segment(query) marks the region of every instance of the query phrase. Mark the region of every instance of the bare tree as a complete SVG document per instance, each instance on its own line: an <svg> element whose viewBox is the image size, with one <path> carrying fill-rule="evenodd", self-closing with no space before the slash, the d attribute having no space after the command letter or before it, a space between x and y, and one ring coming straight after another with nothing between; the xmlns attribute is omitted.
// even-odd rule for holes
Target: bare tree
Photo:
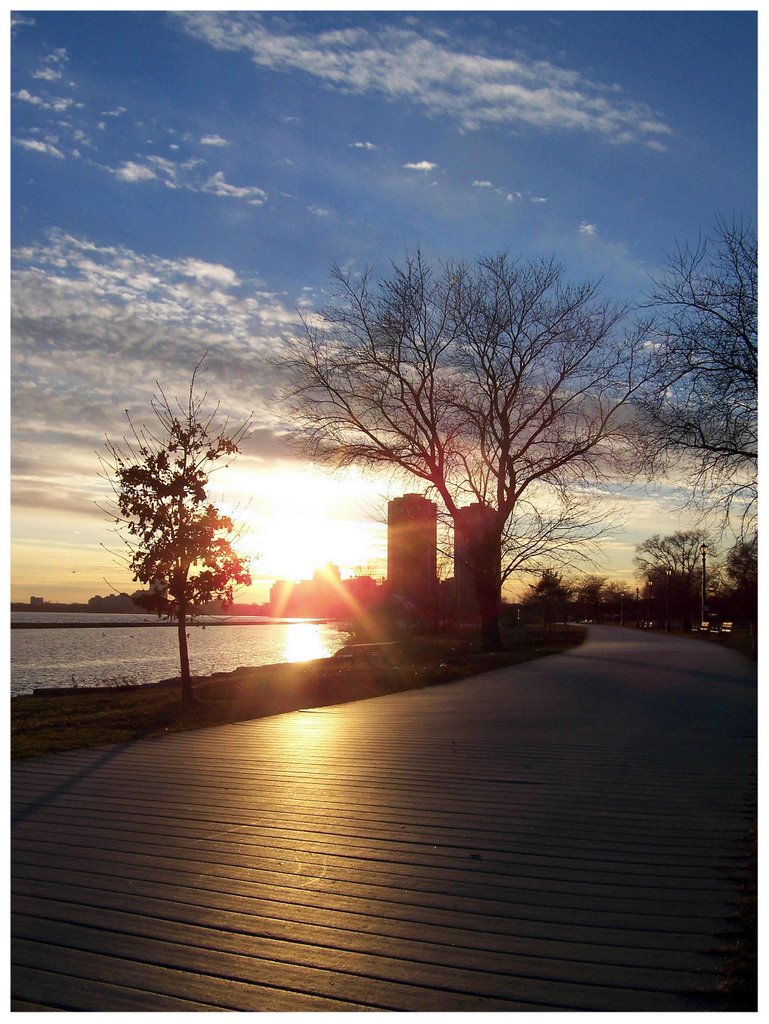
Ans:
<svg viewBox="0 0 769 1024"><path fill-rule="evenodd" d="M694 617L699 600L702 576L702 546L706 544L708 573L707 584L710 591L717 590L720 581L721 569L716 548L711 533L698 529L679 531L667 536L655 535L638 545L634 562L640 578L653 593L660 596L670 591L670 598L674 611L682 617Z"/></svg>
<svg viewBox="0 0 769 1024"><path fill-rule="evenodd" d="M602 619L604 602L607 592L608 578L593 574L587 574L579 579L573 586L573 599L577 613L585 620L591 619L600 623Z"/></svg>
<svg viewBox="0 0 769 1024"><path fill-rule="evenodd" d="M462 529L464 505L480 508L464 547L471 550L483 640L488 647L499 646L500 547L505 528L517 505L532 487L563 489L609 472L634 441L630 418L619 415L643 379L644 338L620 333L624 312L599 300L596 284L564 285L562 267L552 261L524 263L503 254L478 260L474 266L451 261L431 269L418 253L377 283L368 270L357 278L334 267L336 301L320 315L305 318L285 357L292 384L286 396L301 431L299 438L304 453L342 465L393 466L425 483L439 496L457 528Z"/></svg>
<svg viewBox="0 0 769 1024"><path fill-rule="evenodd" d="M160 387L150 403L156 422L155 428L136 427L126 411L131 435L118 443L106 439L106 455L100 458L115 495L112 505L104 507L129 547L128 563L135 580L151 587L140 601L146 608L177 622L182 699L189 703L193 699L186 631L188 620L215 597L231 605L234 584L248 585L251 581L246 566L233 549L230 539L233 527L231 519L221 514L206 495L210 474L221 461L235 456L248 428L249 420L231 429L226 419L217 423L218 406L208 413L204 411L205 395L199 397L193 392L200 363L193 372L186 403L171 403Z"/></svg>
<svg viewBox="0 0 769 1024"><path fill-rule="evenodd" d="M662 340L659 351L661 370L660 386L645 405L650 422L652 451L668 457L687 471L694 505L706 511L719 507L727 520L734 511L747 534L755 527L758 444L757 429L758 354L757 349L757 240L754 230L739 221L730 225L718 218L712 237L701 241L693 248L681 247L669 258L664 276L655 281L649 304L657 308Z"/></svg>
<svg viewBox="0 0 769 1024"><path fill-rule="evenodd" d="M617 522L615 509L604 507L589 493L563 489L558 493L550 487L545 501L538 502L535 496L526 495L519 499L505 527L502 539L501 577L503 583L514 575L538 575L556 563L561 570L574 571L596 565L601 553L601 541Z"/></svg>
<svg viewBox="0 0 769 1024"><path fill-rule="evenodd" d="M730 605L743 620L755 623L758 609L758 551L757 536L755 535L749 540L740 540L727 552L724 568L725 586Z"/></svg>

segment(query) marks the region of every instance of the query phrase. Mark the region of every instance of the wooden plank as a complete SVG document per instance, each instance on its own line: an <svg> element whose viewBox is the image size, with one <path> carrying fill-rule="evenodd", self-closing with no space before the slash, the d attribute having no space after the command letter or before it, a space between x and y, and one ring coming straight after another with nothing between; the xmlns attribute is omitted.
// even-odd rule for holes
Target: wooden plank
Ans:
<svg viewBox="0 0 769 1024"><path fill-rule="evenodd" d="M135 960L121 959L112 949L106 955L101 952L97 935L90 948L82 949L74 945L63 949L55 940L47 939L43 929L25 928L22 920L22 929L36 937L13 939L12 952L15 963L42 971L51 963L57 973L65 972L72 979L81 978L83 987L90 986L90 978L120 989L120 995L101 993L93 1008L160 1010L230 1010L272 1012L312 1010L330 1012L370 1009L363 1005L330 998L309 996L299 991L287 991L256 983L248 984L207 973L199 973L193 968L180 970ZM178 997L177 993L184 993L184 1000Z"/></svg>
<svg viewBox="0 0 769 1024"><path fill-rule="evenodd" d="M540 939L528 935L522 922L517 932L490 939L486 933L465 928L446 929L434 924L420 927L386 929L380 916L363 911L357 915L300 907L290 916L284 906L268 904L265 900L158 880L153 882L111 879L109 891L79 882L77 907L109 907L166 919L204 923L202 912L210 911L225 915L228 929L250 934L255 930L264 937L455 966L470 963L477 969L501 972L509 970L511 956L532 957L558 962L564 960L619 966L624 965L666 971L713 971L713 956L703 951L711 947L713 939L705 931L694 948L680 948L678 935L668 939L667 948L654 948L648 933L614 932L614 944L594 930L589 941L578 941L559 926ZM64 883L74 889L78 879L69 874L50 882L40 878L16 885L16 895L54 899Z"/></svg>
<svg viewBox="0 0 769 1024"><path fill-rule="evenodd" d="M709 1005L681 990L713 985L715 958L709 954L737 891L742 837L750 824L755 786L755 696L748 670L722 647L700 663L702 644L685 649L669 639L598 629L594 641L567 655L453 685L126 745L39 759L13 767L15 934L45 957L45 977L72 993L71 969L102 986L137 969L148 994L164 971L167 998L195 998L193 978L218 978L217 1004L249 999L258 987L302 997L389 1009L509 1009L690 1010ZM13 997L22 1003L39 999L22 972ZM102 1010L124 997L122 983L102 992Z"/></svg>
<svg viewBox="0 0 769 1024"><path fill-rule="evenodd" d="M506 918L447 913L403 904L393 907L376 903L355 904L329 897L310 907L308 901L291 903L283 897L272 899L259 888L245 899L235 887L222 895L232 895L240 906L268 921L305 922L389 936L422 939L480 949L505 951L513 941L570 943L633 949L648 952L660 949L664 955L671 951L699 951L712 945L712 925L701 924L698 931L677 931L672 920L670 929L656 928L657 922L646 922L645 930L637 918L629 918L625 928L601 927L582 914L577 924L563 920L563 915L554 915L552 921L532 907L527 914ZM141 891L142 885L151 885L150 895L167 892L169 884L161 874L150 873L148 882L126 875L125 884L129 891ZM216 892L205 886L201 878L192 878L199 900L206 906L217 906ZM23 877L16 884L17 892L35 894L41 881L47 881L42 871L28 873L30 888L25 888ZM82 885L78 890L70 889L69 873L56 875L65 892L78 892L81 900L88 899L87 885ZM120 891L120 879L112 877L104 880L90 879L99 890Z"/></svg>
<svg viewBox="0 0 769 1024"><path fill-rule="evenodd" d="M569 974L571 964L559 978L543 980L526 974L499 976L482 971L442 969L432 965L425 966L329 951L323 955L315 949L297 946L290 961L261 957L261 944L253 937L226 931L219 938L230 947L225 952L197 945L199 928L163 921L160 933L154 925L151 937L114 930L120 916L111 913L103 916L110 926L110 973L114 968L122 978L142 969L152 972L158 965L185 972L179 977L177 992L197 991L197 980L207 970L202 986L221 971L227 972L227 981L263 985L291 983L300 992L364 1000L384 1010L468 1012L474 1010L506 1011L540 1009L616 1009L631 1002L635 1009L648 1011L675 1004L678 1009L694 1008L699 1001L676 984L673 991L640 988L626 982L619 986L577 981ZM103 929L61 922L55 928L69 950L99 953L104 943ZM20 915L19 930L27 938L37 935L45 942L47 920ZM245 940L248 953L240 953L237 946ZM143 918L132 923L140 929Z"/></svg>
<svg viewBox="0 0 769 1024"><path fill-rule="evenodd" d="M100 981L93 978L93 971L88 971L82 976L72 975L16 961L11 972L11 991L34 992L35 998L46 1010L77 1011L96 1011L106 1009L124 1011L161 1011L178 1012L217 1009L209 1004L203 1004L187 999ZM66 963L70 951L62 951L57 961ZM34 955L41 952L39 945L34 943ZM23 951L18 954L23 962L25 955Z"/></svg>
<svg viewBox="0 0 769 1024"><path fill-rule="evenodd" d="M484 899L500 902L530 899L563 905L563 897L568 895L572 906L593 906L597 898L608 907L620 911L643 903L644 913L695 913L704 889L710 898L722 890L726 899L730 893L723 875L727 866L723 861L715 865L707 884L692 891L661 892L648 882L640 888L633 877L624 887L613 878L586 888L564 883L558 872L523 874L481 857L456 859L462 867L452 870L442 865L409 864L383 858L367 860L344 855L341 851L293 850L293 856L281 858L269 856L268 849L250 844L233 852L209 845L181 845L171 838L164 842L132 842L129 834L96 840L87 829L81 843L89 849L91 870L107 874L145 867L154 870L167 870L176 878L181 873L207 874L235 880L242 879L296 890L333 884L335 891L353 892L356 885L376 886L378 890L401 889L406 882L410 890ZM28 864L78 866L81 847L73 837L66 843L56 840L14 839L12 849L15 861ZM730 869L739 868L739 860Z"/></svg>
<svg viewBox="0 0 769 1024"><path fill-rule="evenodd" d="M715 834L711 831L674 837L647 830L637 835L624 830L621 837L615 830L600 832L594 829L584 831L553 827L552 820L540 823L533 821L530 814L525 821L520 818L503 830L499 828L500 816L498 812L494 817L496 828L487 832L488 836L501 835L513 838L517 850L539 850L549 848L573 854L578 860L584 853L626 859L628 855L655 861L674 856L677 862L709 862L723 850L733 850L734 839L742 836L741 827ZM37 812L35 818L14 823L14 835L43 834L50 828L79 830L98 821L100 828L127 831L136 834L136 825L141 823L147 835L190 835L199 842L213 843L258 841L269 835L271 843L275 838L275 831L270 825L274 814L268 809L259 813L264 819L263 826L258 819L245 824L217 819L203 839L201 831L203 820L197 819L192 827L187 819L158 816L145 811L144 815L126 811L118 818L74 818L68 809L53 805ZM410 823L402 817L394 823L402 832L410 828ZM330 810L328 822L333 823L334 817Z"/></svg>
<svg viewBox="0 0 769 1024"><path fill-rule="evenodd" d="M687 902L694 913L705 895L712 901L728 900L734 892L724 876L723 863L709 875L702 874L686 882L671 869L642 877L607 872L603 880L599 870L586 882L583 874L571 870L568 861L550 866L546 870L535 867L519 866L502 871L494 871L494 864L465 851L456 858L481 869L474 874L466 872L465 877L453 880L424 868L404 872L410 887L427 892L435 891L438 880L441 893L461 900L471 895L476 899L490 898L500 902L509 897L517 900L523 893L566 892L587 900L644 900L647 914L655 911L655 902L674 909L675 913L686 912ZM119 845L113 848L93 845L88 848L95 860L117 863L129 857L131 863L153 863L160 867L177 865L200 871L247 867L251 872L260 870L252 856L201 850L177 849L170 843L152 850L131 849L130 853ZM39 852L62 858L79 856L77 843L19 841L13 844L18 857ZM393 861L380 861L363 874L368 884L400 886L404 880L383 878ZM334 867L327 858L321 862L322 879L349 883L350 891L355 891L356 880L349 871L345 877L335 875ZM285 863L277 873L290 876L293 885L297 883L298 870L286 871ZM301 873L311 876L310 865L299 850ZM267 877L276 871L262 869Z"/></svg>
<svg viewBox="0 0 769 1024"><path fill-rule="evenodd" d="M600 818L581 815L577 806L539 800L535 812L525 805L506 806L500 801L495 809L495 828L474 833L470 828L437 824L433 827L413 828L407 816L381 831L386 842L388 830L391 835L390 841L435 844L435 839L442 831L465 836L472 841L489 843L490 837L503 853L506 846L513 849L517 830L514 823L521 820L528 829L536 825L545 836L551 834L547 824L549 815L559 814L561 833L570 826L572 817L580 824L575 826L576 838L611 836L622 825L629 844L635 839L648 843L669 838L680 846L687 842L708 847L739 835L740 812L733 809L730 820L718 815L717 809L709 804L708 817L719 825L715 830L684 828L680 820L648 819L637 813L631 825L627 824L628 802L624 814L604 815ZM162 793L146 794L140 799L119 798L103 791L99 800L76 793L56 801L59 812L89 812L94 816L112 814L141 819L142 810L151 801L154 821L170 825L192 820L209 823L211 831L229 831L234 828L253 829L263 833L280 834L283 817L270 809L257 806L227 807L213 788L204 804L182 805L175 801L165 799ZM353 841L368 838L365 816L356 817L356 826L346 825L331 811L326 822L315 822L311 817L305 818L300 804L290 817L285 815L284 831L319 837L343 835ZM387 789L383 778L381 800L384 805ZM311 794L307 794L306 804L317 805ZM500 826L507 821L511 823L511 833ZM456 807L454 813L462 816L461 807ZM50 813L47 807L38 813Z"/></svg>
<svg viewBox="0 0 769 1024"><path fill-rule="evenodd" d="M592 927L621 928L633 927L659 931L693 931L710 933L723 917L724 905L710 901L705 893L697 905L681 905L672 900L659 910L640 897L632 904L614 904L597 896L581 903L570 896L542 899L538 894L529 892L517 898L493 898L479 899L460 891L449 895L437 887L431 891L422 891L415 887L392 889L375 885L339 885L321 880L315 883L286 885L260 883L261 892L266 896L301 905L324 906L330 904L365 913L368 907L376 907L378 912L398 912L398 908L421 908L435 916L445 912L451 920L467 920L466 915L483 920L487 929L504 929L506 921L516 917L532 917L558 924L588 924ZM128 853L123 860L118 859L106 878L125 872L131 874L131 865L137 862L153 869L156 863L154 858L142 858ZM205 865L201 865L200 875L205 872Z"/></svg>
<svg viewBox="0 0 769 1024"><path fill-rule="evenodd" d="M205 886L206 877L220 878L220 888L233 892L252 890L256 885L260 899L293 905L366 913L373 906L379 916L413 915L417 907L429 915L465 928L476 918L484 930L504 930L506 921L535 918L562 926L570 924L588 924L594 928L659 932L711 934L722 919L717 903L705 898L696 906L671 900L654 905L646 898L615 900L600 898L581 899L565 890L561 893L508 891L504 889L487 891L482 899L473 899L472 890L459 888L449 894L443 885L389 888L373 879L367 884L342 884L332 877L265 877L246 867L230 869L216 876L209 864L199 863L188 876L194 884ZM177 882L185 879L172 857L163 867L156 858L138 857L132 854L116 854L113 862L92 863L88 872L92 880L104 875L100 884L109 886L114 878L139 876L164 877ZM82 861L57 854L44 860L38 852L31 859L28 874L40 876L33 868L78 869Z"/></svg>
<svg viewBox="0 0 769 1024"><path fill-rule="evenodd" d="M450 883L439 877L389 874L389 864L352 871L341 871L326 857L314 864L302 854L297 862L267 871L245 858L240 864L214 865L203 850L196 859L193 852L182 860L172 849L170 858L129 850L106 854L85 844L91 877L103 876L105 885L111 876L159 875L178 880L190 877L194 885L211 878L213 886L237 892L239 884L260 886L261 895L300 905L313 901L321 906L331 895L339 909L341 899L353 911L364 901L373 901L383 915L400 916L403 907L411 905L465 915L474 913L484 915L490 910L525 918L543 914L552 920L559 908L566 908L572 921L584 920L586 911L599 911L588 915L596 927L626 927L628 915L635 915L635 926L647 930L699 931L712 929L712 920L718 917L718 903L703 896L706 908L667 895L662 901L653 890L633 899L631 893L619 890L600 892L595 896L579 896L566 887L543 883L537 886L514 884L514 880L492 876L490 882L479 885L471 879ZM68 860L64 851L41 844L20 857L30 865L81 868L83 856L71 848ZM481 902L466 903L472 892L481 897ZM453 892L462 897L462 901L447 894ZM490 906L489 899L498 905L498 909Z"/></svg>
<svg viewBox="0 0 769 1024"><path fill-rule="evenodd" d="M103 930L57 921L57 935L66 955L83 958L87 954L98 957L98 969L121 978L135 977L144 985L173 985L174 992L198 994L213 990L213 1004L222 1009L268 1009L272 989L278 989L277 999L284 1004L277 1009L329 1009L331 1003L352 1003L354 1009L408 1009L424 1011L439 1008L456 1011L476 1009L511 1010L527 1008L524 1002L517 1003L514 998L490 998L478 993L443 991L436 985L423 986L411 981L405 983L357 974L345 970L341 960L332 968L291 961L276 961L253 953L225 952L194 944L197 929L165 922L159 937L111 930L109 957L100 956L104 943ZM17 923L22 937L30 940L35 949L46 940L48 922L21 914ZM51 943L50 955L54 964L60 954ZM82 968L86 976L93 975L93 963ZM113 915L105 915L112 925L116 920Z"/></svg>
<svg viewBox="0 0 769 1024"><path fill-rule="evenodd" d="M29 1001L12 998L10 1004L10 1008L12 1012L46 1012L61 1011L61 1007L53 1007Z"/></svg>
<svg viewBox="0 0 769 1024"><path fill-rule="evenodd" d="M646 814L634 802L624 801L621 810L607 810L605 801L601 811L588 810L575 799L571 800L565 786L564 793L557 799L546 799L542 793L525 801L504 801L504 794L492 793L489 800L494 809L494 827L481 820L475 838L489 828L492 834L502 832L499 822L523 817L528 825L536 824L548 832L547 823L552 814L558 814L561 833L573 825L577 835L584 837L615 831L619 824L626 823L628 840L668 836L697 842L716 841L723 836L733 836L741 820L739 806L717 817L712 792L705 793L703 821L696 821L692 790L685 817L681 817L681 808L673 807L668 814ZM193 818L210 822L213 829L219 824L245 824L255 817L282 818L278 812L255 802L239 804L228 801L213 787L195 804L167 796L165 783L161 791L131 794L130 778L125 778L126 793L100 792L94 796L76 791L58 796L57 807L70 810L87 809L95 814L104 813L140 814L151 797L154 816L174 821ZM450 828L450 814L463 815L462 804L446 801L444 824L432 821L414 828L415 837L432 835L432 829ZM435 813L435 802L425 807L425 798L415 798L411 812L404 812L400 822L393 822L390 827L411 826L420 809ZM332 823L335 830L346 831L343 822L336 822L332 798L324 791L330 802L330 820L317 824L310 815L306 820L316 833L329 832ZM386 808L385 795L397 807L394 795L387 789L387 779L382 777L378 805ZM462 830L473 837L472 816ZM303 814L300 803L293 810L289 820ZM305 803L313 803L313 796L320 786L306 794ZM359 831L365 820L365 811L356 817ZM669 791L661 794L660 801L672 798ZM350 813L356 810L354 803L348 803L346 810ZM356 829L346 828L353 836Z"/></svg>

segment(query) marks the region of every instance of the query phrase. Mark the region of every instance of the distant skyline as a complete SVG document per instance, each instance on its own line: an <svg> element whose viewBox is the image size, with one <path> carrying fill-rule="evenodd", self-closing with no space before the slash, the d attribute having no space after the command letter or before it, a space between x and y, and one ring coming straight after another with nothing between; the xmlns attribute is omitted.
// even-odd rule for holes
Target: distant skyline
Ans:
<svg viewBox="0 0 769 1024"><path fill-rule="evenodd" d="M718 214L755 220L757 203L757 16L755 11L221 12L185 11L21 12L11 15L12 467L12 600L76 601L137 587L105 548L122 549L94 502L105 490L96 455L106 435L123 436L126 408L138 423L147 418L156 379L169 394L183 394L195 363L209 351L205 389L236 420L254 410L254 431L239 460L212 480L212 494L244 525L255 583L238 600L265 601L272 580L309 578L317 563L384 576L386 500L414 488L413 480L370 479L352 469L341 478L297 460L286 443L286 424L274 397L275 375L267 363L302 312L324 305L332 262L359 272L368 263L380 272L418 247L432 260L508 251L525 258L556 254L572 281L601 278L605 297L633 304L641 301L669 252L707 232ZM626 527L607 538L601 573L632 584L634 546L649 536L686 527L664 488L606 493L623 511Z"/></svg>

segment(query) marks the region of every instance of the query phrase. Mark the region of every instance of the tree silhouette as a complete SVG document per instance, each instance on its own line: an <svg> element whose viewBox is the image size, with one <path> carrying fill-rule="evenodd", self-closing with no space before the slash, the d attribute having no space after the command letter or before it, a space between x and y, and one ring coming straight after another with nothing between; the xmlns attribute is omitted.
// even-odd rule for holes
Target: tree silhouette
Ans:
<svg viewBox="0 0 769 1024"><path fill-rule="evenodd" d="M702 561L701 548L704 543L708 546L708 565L707 584L709 591L716 590L719 584L721 571L717 550L712 535L700 529L678 531L668 536L654 535L636 546L634 561L639 577L655 596L660 597L670 589L671 601L673 612L682 618L697 617L702 575Z"/></svg>
<svg viewBox="0 0 769 1024"><path fill-rule="evenodd" d="M620 413L645 378L643 363L649 352L639 331L630 337L619 329L624 312L599 300L594 283L571 287L563 282L563 269L553 261L523 263L503 254L478 260L474 265L451 261L431 269L418 253L377 283L367 271L357 278L335 267L336 302L320 314L305 318L282 361L292 379L286 397L299 428L298 439L303 453L341 465L388 466L421 480L442 502L460 533L471 517L474 525L464 549L471 552L482 635L486 647L500 646L499 609L502 537L516 507L524 508L524 496L552 488L555 493L606 475L638 439L630 417Z"/></svg>
<svg viewBox="0 0 769 1024"><path fill-rule="evenodd" d="M561 573L552 568L547 568L542 571L539 579L528 586L528 590L522 599L524 604L538 608L541 612L543 617L543 625L548 629L554 628L557 618L561 618L565 621L567 604L572 594L572 587L564 579Z"/></svg>
<svg viewBox="0 0 769 1024"><path fill-rule="evenodd" d="M187 704L193 700L187 640L187 624L210 600L219 599L226 606L232 603L234 585L248 585L252 581L243 560L234 552L230 538L234 526L230 518L221 514L207 496L210 473L223 461L236 455L250 423L250 419L230 430L228 420L218 421L219 405L208 413L204 412L205 395L195 396L195 381L203 361L194 370L185 404L169 401L160 386L150 402L156 423L154 429L135 427L127 410L130 437L119 443L106 439L106 456L99 456L114 493L113 503L103 509L110 515L129 548L129 565L135 580L151 588L138 600L144 607L177 622L182 700Z"/></svg>
<svg viewBox="0 0 769 1024"><path fill-rule="evenodd" d="M750 540L740 540L727 552L724 568L725 583L730 604L741 618L752 623L756 622L758 605L758 549L757 536L754 535Z"/></svg>
<svg viewBox="0 0 769 1024"><path fill-rule="evenodd" d="M656 308L661 341L658 348L661 371L660 386L645 404L651 430L651 454L672 457L677 468L683 467L688 475L694 505L707 511L719 506L726 517L736 510L748 540L755 526L757 465L758 337L757 239L754 230L740 222L729 224L719 217L711 236L693 247L680 247L668 260L663 277L653 281L654 288L648 304Z"/></svg>

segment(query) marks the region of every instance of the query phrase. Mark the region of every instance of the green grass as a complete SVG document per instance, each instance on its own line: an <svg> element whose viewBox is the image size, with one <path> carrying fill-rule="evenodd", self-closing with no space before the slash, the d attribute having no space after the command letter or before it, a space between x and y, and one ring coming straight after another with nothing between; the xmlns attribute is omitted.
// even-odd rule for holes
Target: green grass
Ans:
<svg viewBox="0 0 769 1024"><path fill-rule="evenodd" d="M370 664L331 658L317 661L246 668L195 680L193 705L182 705L178 684L165 683L132 688L84 689L18 696L11 701L11 757L22 758L270 716L295 710L361 700L389 693L440 684L555 653L583 642L584 630L573 627L546 631L534 628L509 629L504 636L505 650L484 653L476 640L460 636L413 637L383 646L381 658Z"/></svg>

